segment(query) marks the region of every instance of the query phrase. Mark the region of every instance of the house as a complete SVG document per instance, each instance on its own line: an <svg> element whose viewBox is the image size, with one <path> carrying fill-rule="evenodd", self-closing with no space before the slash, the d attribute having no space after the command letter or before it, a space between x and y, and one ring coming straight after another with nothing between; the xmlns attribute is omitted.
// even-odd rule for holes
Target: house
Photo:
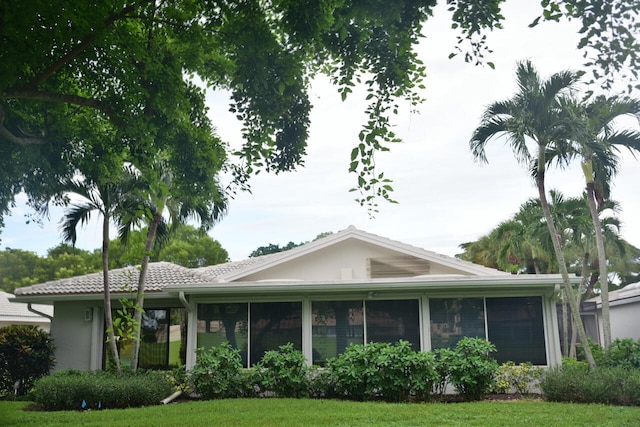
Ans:
<svg viewBox="0 0 640 427"><path fill-rule="evenodd" d="M29 304L11 303L10 300L15 295L0 291L0 328L13 325L32 325L37 326L43 330L49 332L51 320L53 315L53 307L50 305L35 305Z"/></svg>
<svg viewBox="0 0 640 427"><path fill-rule="evenodd" d="M148 270L140 362L143 367L166 367L183 363L190 368L195 362L195 349L227 342L240 350L245 366L251 366L260 360L264 352L289 342L302 351L310 363L322 365L328 358L338 355L351 343L409 341L415 350L428 350L455 345L464 335L487 338L496 345L498 361L530 362L544 366L554 366L561 362L555 301L561 279L560 275L513 275L432 252L351 227L288 251L219 265L191 269L164 262L151 263ZM105 362L102 274L97 273L16 289L16 302L53 304L52 333L56 347L57 369L101 369ZM114 307L121 298L133 298L139 269L131 267L110 271L111 289ZM123 363L127 363L128 344L124 340L119 342Z"/></svg>
<svg viewBox="0 0 640 427"><path fill-rule="evenodd" d="M630 338L636 340L640 339L640 326L638 320L640 317L640 282L629 284L618 290L609 292L610 319L611 327L611 339L621 338L619 339ZM603 327L602 322L602 301L600 296L586 300L596 305L597 309L598 326L600 331L601 336Z"/></svg>

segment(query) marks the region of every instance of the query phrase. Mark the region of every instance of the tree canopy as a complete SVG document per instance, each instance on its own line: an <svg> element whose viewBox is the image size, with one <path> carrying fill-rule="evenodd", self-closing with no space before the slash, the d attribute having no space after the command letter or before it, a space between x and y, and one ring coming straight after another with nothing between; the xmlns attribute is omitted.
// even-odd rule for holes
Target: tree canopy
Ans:
<svg viewBox="0 0 640 427"><path fill-rule="evenodd" d="M419 89L426 72L414 49L421 35L423 23L430 17L437 0L362 0L302 1L281 0L203 1L119 0L78 2L69 0L16 2L0 0L0 227L17 194L24 191L37 212L43 212L52 199L64 203L62 182L88 170L109 174L112 161L130 161L143 170L157 152L166 152L180 191L215 195L212 179L224 166L234 173L238 187L246 185L250 176L263 170L279 173L303 165L309 126L309 83L317 73L327 73L345 99L356 84L365 84L368 103L362 130L354 139L350 170L358 176L357 187L363 191L359 202L370 207L378 197L390 199L391 184L375 167L374 155L397 139L390 127L398 98L420 103ZM636 0L545 0L541 20L582 19L584 37L578 47L586 50L587 61L600 76L614 76L618 70L634 77L638 66L638 14ZM468 62L482 62L487 49L483 32L502 26L501 0L449 0L454 27L460 34L460 50ZM204 94L206 87L229 90L232 95L231 110L243 124L244 147L234 152L236 161L225 166L229 147L213 133L215 118L208 117Z"/></svg>

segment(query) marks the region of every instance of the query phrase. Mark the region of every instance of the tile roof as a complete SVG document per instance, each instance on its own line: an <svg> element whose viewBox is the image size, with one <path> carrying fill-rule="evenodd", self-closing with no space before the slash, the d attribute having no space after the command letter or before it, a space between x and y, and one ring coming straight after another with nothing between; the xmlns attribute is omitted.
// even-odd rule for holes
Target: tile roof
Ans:
<svg viewBox="0 0 640 427"><path fill-rule="evenodd" d="M28 310L26 303L18 303L10 302L9 299L14 297L14 295L0 291L0 320L7 319L17 320L22 319L26 321L36 319L40 321L47 321L49 320ZM32 308L38 311L51 316L53 315L53 305L32 304Z"/></svg>
<svg viewBox="0 0 640 427"><path fill-rule="evenodd" d="M103 292L103 272L98 272L85 275L46 282L41 284L15 289L16 296L59 295L95 294ZM211 283L214 278L198 269L191 269L167 262L155 262L149 264L146 281L146 292L160 292L169 284L176 285L193 285L201 283ZM139 276L139 266L131 266L110 271L110 289L112 293L129 293L136 289Z"/></svg>

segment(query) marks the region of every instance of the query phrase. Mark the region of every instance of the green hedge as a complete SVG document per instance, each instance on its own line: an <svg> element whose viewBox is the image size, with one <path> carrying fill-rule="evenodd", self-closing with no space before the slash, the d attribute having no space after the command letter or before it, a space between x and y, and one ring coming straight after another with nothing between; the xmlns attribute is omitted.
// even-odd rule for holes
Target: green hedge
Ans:
<svg viewBox="0 0 640 427"><path fill-rule="evenodd" d="M544 399L548 401L580 403L596 403L629 406L640 406L640 370L632 370L622 367L599 367L591 371L588 366L577 364L572 364L548 370L541 383Z"/></svg>
<svg viewBox="0 0 640 427"><path fill-rule="evenodd" d="M51 375L38 380L32 391L33 400L46 410L68 410L122 408L156 405L172 393L173 387L168 375L164 372L156 371L151 371L135 373L123 373L118 375L107 372L87 372L71 370L57 372Z"/></svg>

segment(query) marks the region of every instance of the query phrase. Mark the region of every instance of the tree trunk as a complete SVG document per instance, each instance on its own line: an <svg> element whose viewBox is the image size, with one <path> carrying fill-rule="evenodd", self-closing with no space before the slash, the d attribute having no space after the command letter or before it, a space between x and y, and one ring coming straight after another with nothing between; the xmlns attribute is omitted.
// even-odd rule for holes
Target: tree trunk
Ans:
<svg viewBox="0 0 640 427"><path fill-rule="evenodd" d="M611 331L609 305L608 278L607 263L603 233L595 200L594 191L594 186L593 182L588 182L586 190L587 194L587 199L595 231L597 252L598 256L599 274L601 293L603 328L603 340L602 345L605 350L608 349L611 342Z"/></svg>
<svg viewBox="0 0 640 427"><path fill-rule="evenodd" d="M564 290L561 292L562 298L562 325L563 329L562 331L563 335L562 346L562 353L564 357L569 357L569 326L567 304L567 296Z"/></svg>
<svg viewBox="0 0 640 427"><path fill-rule="evenodd" d="M110 293L109 276L108 254L109 248L109 216L105 213L103 216L103 233L102 256L103 281L104 287L104 304L105 318L107 333L107 340L116 369L119 373L121 371L120 360L113 326L113 322Z"/></svg>
<svg viewBox="0 0 640 427"><path fill-rule="evenodd" d="M544 213L547 224L549 230L559 269L562 276L564 286L570 306L572 318L575 324L578 336L583 346L586 358L590 368L594 369L596 366L594 358L590 348L586 333L580 317L579 305L575 296L575 292L572 286L566 264L562 248L562 237L558 232L555 225L546 196L545 181L545 149L546 145L539 144L538 151L538 167L536 179L537 186L542 209Z"/></svg>
<svg viewBox="0 0 640 427"><path fill-rule="evenodd" d="M136 300L135 321L136 328L132 346L132 351L131 370L135 372L138 366L139 356L141 341L141 337L142 317L144 309L145 285L149 261L151 251L155 241L157 229L162 215L156 212L152 221L149 225L147 237L145 244L144 255L141 264Z"/></svg>

